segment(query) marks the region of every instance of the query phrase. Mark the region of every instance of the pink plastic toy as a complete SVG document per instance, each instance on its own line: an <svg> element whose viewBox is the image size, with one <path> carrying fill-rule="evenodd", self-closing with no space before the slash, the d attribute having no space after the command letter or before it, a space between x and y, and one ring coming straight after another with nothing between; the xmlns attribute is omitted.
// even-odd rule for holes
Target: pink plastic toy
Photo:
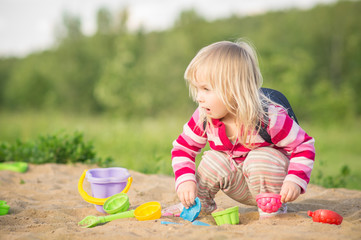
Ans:
<svg viewBox="0 0 361 240"><path fill-rule="evenodd" d="M256 196L256 199L258 206L263 212L270 213L276 212L282 205L281 200L280 202L281 196L282 195L271 193L261 193Z"/></svg>
<svg viewBox="0 0 361 240"><path fill-rule="evenodd" d="M308 211L308 215L313 218L313 219L314 222L318 222L332 224L339 225L342 223L343 217L337 213L333 211L324 209L319 209L314 212Z"/></svg>

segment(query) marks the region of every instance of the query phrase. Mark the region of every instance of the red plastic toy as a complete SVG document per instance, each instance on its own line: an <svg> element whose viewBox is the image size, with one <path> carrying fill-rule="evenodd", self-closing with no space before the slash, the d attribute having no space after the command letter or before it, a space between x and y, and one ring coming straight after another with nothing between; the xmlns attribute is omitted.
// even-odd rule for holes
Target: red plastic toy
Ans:
<svg viewBox="0 0 361 240"><path fill-rule="evenodd" d="M313 218L313 219L314 222L318 222L332 224L339 225L342 223L343 217L337 213L333 211L324 209L319 209L314 212L308 211L308 215Z"/></svg>

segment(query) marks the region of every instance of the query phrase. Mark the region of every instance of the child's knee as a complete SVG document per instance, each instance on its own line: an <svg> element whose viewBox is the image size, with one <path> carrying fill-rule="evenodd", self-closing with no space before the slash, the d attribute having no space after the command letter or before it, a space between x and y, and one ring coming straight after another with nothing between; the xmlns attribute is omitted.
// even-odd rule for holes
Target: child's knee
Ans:
<svg viewBox="0 0 361 240"><path fill-rule="evenodd" d="M243 170L246 174L252 172L256 172L273 171L270 169L274 169L278 172L280 171L286 173L288 168L289 161L288 157L281 152L276 149L268 147L262 147L251 151L246 158L243 166Z"/></svg>
<svg viewBox="0 0 361 240"><path fill-rule="evenodd" d="M228 176L230 174L231 170L229 161L226 155L223 153L215 151L206 151L203 155L198 167L197 172L200 177L205 176L209 178L219 178Z"/></svg>

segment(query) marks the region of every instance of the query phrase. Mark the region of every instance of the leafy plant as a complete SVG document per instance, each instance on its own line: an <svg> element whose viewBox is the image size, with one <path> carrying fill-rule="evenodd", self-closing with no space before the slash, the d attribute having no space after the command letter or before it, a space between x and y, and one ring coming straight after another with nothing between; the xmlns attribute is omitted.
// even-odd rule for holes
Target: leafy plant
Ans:
<svg viewBox="0 0 361 240"><path fill-rule="evenodd" d="M78 132L74 132L73 135L63 134L62 133L51 135L41 136L40 135L36 141L29 141L25 142L18 140L13 144L11 144L4 142L0 144L0 162L13 161L15 162L20 161L37 164L50 163L62 163L60 164L80 162L83 163L97 164L101 166L108 166L113 160L112 158L108 157L104 160L96 156L92 142L86 142L84 139L83 133Z"/></svg>
<svg viewBox="0 0 361 240"><path fill-rule="evenodd" d="M343 188L347 187L347 184L349 181L351 171L348 165L343 165L340 170L339 174L338 174L334 176L325 176L325 175L322 170L319 170L314 180L314 183L323 186L327 188Z"/></svg>

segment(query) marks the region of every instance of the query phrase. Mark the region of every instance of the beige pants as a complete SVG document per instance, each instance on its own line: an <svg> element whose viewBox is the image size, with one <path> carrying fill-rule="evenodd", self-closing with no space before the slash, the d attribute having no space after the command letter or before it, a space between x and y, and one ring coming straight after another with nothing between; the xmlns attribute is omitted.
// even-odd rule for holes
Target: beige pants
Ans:
<svg viewBox="0 0 361 240"><path fill-rule="evenodd" d="M280 193L283 182L287 174L289 159L282 153L274 148L266 147L262 147L251 151L248 155L243 163L237 165L234 161L229 159L225 153L211 150L205 152L198 167L196 175L198 190L198 196L201 202L203 211L208 212L214 211L217 207L214 198L217 192L221 190L228 196L237 201L243 204L250 205L256 205L255 198L257 194L267 192L276 193ZM236 167L231 167L232 163Z"/></svg>

